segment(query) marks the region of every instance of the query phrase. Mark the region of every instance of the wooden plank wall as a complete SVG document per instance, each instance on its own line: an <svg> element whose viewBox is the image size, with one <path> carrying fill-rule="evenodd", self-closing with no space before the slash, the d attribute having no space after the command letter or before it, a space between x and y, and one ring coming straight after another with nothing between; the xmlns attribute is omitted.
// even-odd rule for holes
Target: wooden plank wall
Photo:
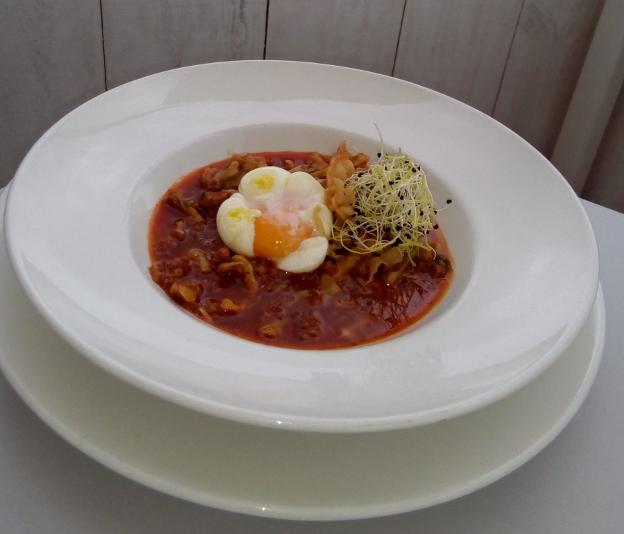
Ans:
<svg viewBox="0 0 624 534"><path fill-rule="evenodd" d="M309 0L270 0L266 47L266 59L273 59L310 61L354 67L386 74L392 74L405 0Z"/></svg>
<svg viewBox="0 0 624 534"><path fill-rule="evenodd" d="M604 1L600 0L526 0L516 30L493 115L530 142L546 155L550 156L581 69Z"/></svg>
<svg viewBox="0 0 624 534"><path fill-rule="evenodd" d="M549 156L563 119L604 0L43 0L3 0L0 4L0 156L0 186L9 180L27 149L52 122L73 107L104 90L147 74L180 66L220 60L259 58L317 61L366 69L407 79L441 91L466 102L504 122Z"/></svg>
<svg viewBox="0 0 624 534"><path fill-rule="evenodd" d="M445 0L408 0L405 13L394 73L397 77L406 79L437 90L470 104L488 114L492 113L523 0Z"/></svg>
<svg viewBox="0 0 624 534"><path fill-rule="evenodd" d="M263 59L267 0L102 0L102 7L107 83L109 88L155 72L193 64L240 59Z"/></svg>
<svg viewBox="0 0 624 534"><path fill-rule="evenodd" d="M604 136L590 173L588 182L584 189L582 194L584 198L624 213L624 88L622 88L615 106L611 119Z"/></svg>
<svg viewBox="0 0 624 534"><path fill-rule="evenodd" d="M0 187L8 182L31 145L51 125L74 107L105 90L100 11L99 0L1 0L0 5Z"/></svg>

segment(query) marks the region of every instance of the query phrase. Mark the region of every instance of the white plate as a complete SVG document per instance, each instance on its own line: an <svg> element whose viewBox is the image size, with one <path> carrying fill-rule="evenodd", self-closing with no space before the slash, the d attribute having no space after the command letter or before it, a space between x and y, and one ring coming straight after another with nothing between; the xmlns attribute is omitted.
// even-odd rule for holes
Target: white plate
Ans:
<svg viewBox="0 0 624 534"><path fill-rule="evenodd" d="M43 136L21 164L10 191L6 217L8 246L13 265L30 298L55 329L83 353L118 376L167 399L216 415L251 423L319 431L368 431L417 425L456 416L490 403L521 387L551 364L575 337L590 312L598 284L597 251L590 223L576 195L551 164L523 140L490 118L450 98L400 80L346 68L290 62L243 62L205 65L165 72L119 87L96 98L69 114ZM400 146L423 162L438 198L456 200L440 217L456 259L456 278L451 291L437 309L412 330L386 341L356 348L321 352L271 348L233 337L203 324L177 307L152 283L147 274L146 229L151 208L174 179L197 166L222 157L229 150L315 149L330 152L345 136L359 149L372 153L378 150L373 123L378 123L388 146Z"/></svg>
<svg viewBox="0 0 624 534"><path fill-rule="evenodd" d="M0 363L7 377L28 405L65 439L100 462L122 474L158 490L191 501L233 511L282 518L326 520L371 517L418 509L453 499L491 483L528 461L553 439L576 412L588 393L599 365L604 339L604 305L600 291L592 314L576 340L553 366L524 388L497 403L460 418L418 428L369 434L349 434L337 435L270 430L220 420L185 409L133 388L91 364L51 331L25 297L10 269L4 250L0 244L0 301L11 304L0 307Z"/></svg>

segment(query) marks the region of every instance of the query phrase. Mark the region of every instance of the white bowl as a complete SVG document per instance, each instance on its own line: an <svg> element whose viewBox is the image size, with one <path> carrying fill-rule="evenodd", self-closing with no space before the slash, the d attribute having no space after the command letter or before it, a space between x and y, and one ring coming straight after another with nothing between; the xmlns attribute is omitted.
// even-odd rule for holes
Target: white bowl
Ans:
<svg viewBox="0 0 624 534"><path fill-rule="evenodd" d="M539 374L571 343L590 312L598 284L597 250L590 223L576 195L549 162L518 136L482 113L440 94L400 80L357 70L305 63L248 61L210 64L164 72L121 86L82 105L52 127L36 144L22 163L10 188L6 216L6 236L12 263L28 295L56 330L88 357L122 378L167 399L218 416L256 424L314 431L367 431L419 425L466 413L510 394ZM452 289L437 308L407 332L384 341L349 349L313 351L274 348L239 339L200 322L176 306L149 280L146 241L148 217L158 198L177 177L198 166L223 157L227 151L312 150L331 152L343 137L362 152L378 152L374 123L379 125L387 146L400 146L424 165L438 201L455 200L440 218L455 257L456 273Z"/></svg>

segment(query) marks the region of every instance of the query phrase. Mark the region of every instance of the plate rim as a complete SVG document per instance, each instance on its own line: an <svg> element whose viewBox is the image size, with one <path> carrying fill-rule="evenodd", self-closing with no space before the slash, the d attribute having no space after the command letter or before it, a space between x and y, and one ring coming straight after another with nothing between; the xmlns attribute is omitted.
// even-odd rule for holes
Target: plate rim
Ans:
<svg viewBox="0 0 624 534"><path fill-rule="evenodd" d="M593 336L591 353L586 356L587 364L582 378L563 409L552 425L520 453L491 470L463 485L458 485L445 492L443 491L430 495L428 499L418 498L406 499L387 504L330 508L326 507L307 508L303 506L265 506L259 503L238 500L181 488L179 484L169 482L163 478L135 467L88 440L38 400L29 387L7 362L11 359L0 350L0 368L15 391L31 410L60 437L95 461L121 475L138 482L154 490L198 504L244 514L281 519L325 521L372 518L419 510L461 497L495 482L527 462L553 441L574 416L585 400L595 380L602 358L605 339L606 315L602 288L599 287L590 318L594 323L590 332ZM98 366L93 365L95 373L106 373ZM0 276L7 276L13 273L1 272ZM4 195L0 189L0 206ZM209 421L212 416L201 416ZM416 429L421 433L425 428Z"/></svg>
<svg viewBox="0 0 624 534"><path fill-rule="evenodd" d="M137 482L153 490L200 505L243 514L276 519L310 521L334 521L367 519L417 511L457 499L483 488L501 479L526 463L537 455L558 436L578 411L591 389L601 362L604 343L604 302L601 289L597 297L595 341L584 376L570 403L552 426L521 453L501 465L466 484L453 487L447 492L441 491L426 498L406 499L389 504L341 507L343 508L264 505L183 488L157 475L142 470L124 462L86 439L73 429L67 426L53 414L46 411L29 392L28 388L11 371L4 359L0 357L0 368L11 385L28 407L61 438L96 462L124 477Z"/></svg>
<svg viewBox="0 0 624 534"><path fill-rule="evenodd" d="M592 297L596 294L599 282L597 245L592 225L580 199L567 181L548 159L522 137L494 118L473 107L445 94L409 81L361 69L318 63L281 60L240 60L199 64L162 71L126 83L104 92L78 106L62 117L45 132L30 149L20 164L6 194L7 205L4 214L4 235L10 261L20 283L31 301L50 326L71 345L97 365L125 381L148 392L191 409L242 423L272 428L285 428L316 432L360 432L381 431L425 425L454 417L458 417L496 402L520 389L548 368L561 355L574 339L592 312ZM457 104L471 113L484 116L508 132L551 168L558 175L576 206L590 237L593 275L590 287L583 299L584 304L568 324L563 335L548 352L533 364L511 378L467 399L447 403L443 406L418 412L409 412L388 416L334 418L292 414L235 406L176 389L139 373L109 358L73 332L71 327L62 323L51 311L30 282L18 259L19 244L11 232L10 216L13 187L22 169L43 142L77 111L94 101L104 98L127 86L175 72L206 68L212 65L261 64L313 65L317 67L358 72L378 78L387 79L406 86L414 86L437 97Z"/></svg>

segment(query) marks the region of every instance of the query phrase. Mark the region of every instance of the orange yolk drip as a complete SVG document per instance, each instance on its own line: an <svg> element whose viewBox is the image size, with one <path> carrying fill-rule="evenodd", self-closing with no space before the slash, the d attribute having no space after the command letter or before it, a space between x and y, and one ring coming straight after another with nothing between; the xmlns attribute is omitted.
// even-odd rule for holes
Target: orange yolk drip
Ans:
<svg viewBox="0 0 624 534"><path fill-rule="evenodd" d="M284 257L293 252L298 248L303 240L311 236L313 232L312 228L304 224L300 224L294 228L290 225L279 221L266 215L262 215L255 220L254 252L258 256L270 259L278 259Z"/></svg>

